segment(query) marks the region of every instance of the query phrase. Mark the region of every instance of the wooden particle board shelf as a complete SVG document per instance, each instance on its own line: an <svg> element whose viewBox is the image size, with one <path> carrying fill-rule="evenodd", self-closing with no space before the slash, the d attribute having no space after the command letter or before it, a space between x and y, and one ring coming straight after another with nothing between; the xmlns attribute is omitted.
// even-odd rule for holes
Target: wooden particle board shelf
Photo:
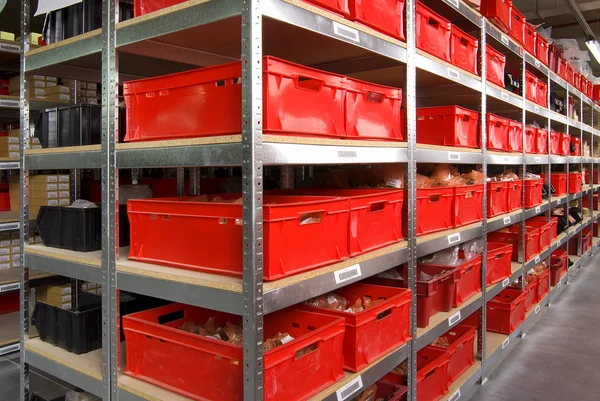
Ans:
<svg viewBox="0 0 600 401"><path fill-rule="evenodd" d="M440 312L432 316L429 320L429 325L424 328L417 328L417 337L421 337L423 336L443 322L448 320L451 316L462 310L466 308L473 303L481 299L483 294L481 292L468 299L468 300L458 307L453 308L450 312ZM466 318L468 316L462 316L462 319Z"/></svg>
<svg viewBox="0 0 600 401"><path fill-rule="evenodd" d="M0 270L0 285L2 285L19 282L20 280L20 269L16 268L12 269ZM42 272L30 269L29 274L29 280L32 280L44 278L52 276L51 273Z"/></svg>
<svg viewBox="0 0 600 401"><path fill-rule="evenodd" d="M460 227L433 233L417 237L417 244L421 244L433 240L449 236L450 235L470 230L475 228L482 227L482 222L477 222L472 224Z"/></svg>
<svg viewBox="0 0 600 401"><path fill-rule="evenodd" d="M49 247L39 244L37 245L26 245L24 250L25 254L29 254L53 258L54 259L70 262L84 264L97 267L101 267L102 263L102 251L82 252L78 252L69 250Z"/></svg>
<svg viewBox="0 0 600 401"><path fill-rule="evenodd" d="M509 336L504 334L487 331L486 334L486 357L488 358L498 349L502 346L502 344Z"/></svg>
<svg viewBox="0 0 600 401"><path fill-rule="evenodd" d="M4 212L0 212L0 223L20 222L20 212L18 211L2 211ZM2 161L1 158L0 161Z"/></svg>

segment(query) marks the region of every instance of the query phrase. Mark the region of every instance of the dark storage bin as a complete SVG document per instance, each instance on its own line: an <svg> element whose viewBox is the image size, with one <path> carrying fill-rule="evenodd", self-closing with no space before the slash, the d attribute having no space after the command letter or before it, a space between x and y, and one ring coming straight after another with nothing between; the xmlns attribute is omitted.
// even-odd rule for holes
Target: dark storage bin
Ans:
<svg viewBox="0 0 600 401"><path fill-rule="evenodd" d="M79 104L73 105L50 108L41 111L36 124L35 136L39 139L43 148L49 148L88 145L101 144L101 105ZM119 131L120 135L119 142L122 142L126 131L125 112L125 108L119 108Z"/></svg>
<svg viewBox="0 0 600 401"><path fill-rule="evenodd" d="M100 250L102 245L102 212L101 207L85 209L61 206L41 206L36 222L37 229L45 246L72 250L82 252ZM119 205L119 247L128 246L130 239L130 231L126 205Z"/></svg>
<svg viewBox="0 0 600 401"><path fill-rule="evenodd" d="M55 43L102 27L102 0L85 0L77 4L54 11L47 14L42 35L47 44ZM119 0L119 20L122 21L133 18L133 0Z"/></svg>

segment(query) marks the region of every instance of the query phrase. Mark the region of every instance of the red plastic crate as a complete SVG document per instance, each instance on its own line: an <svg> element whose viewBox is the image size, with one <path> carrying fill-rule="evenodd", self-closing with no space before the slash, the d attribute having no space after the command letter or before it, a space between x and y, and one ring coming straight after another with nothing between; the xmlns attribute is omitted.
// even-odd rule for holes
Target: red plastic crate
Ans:
<svg viewBox="0 0 600 401"><path fill-rule="evenodd" d="M548 106L548 88L547 83L543 82L543 81L538 79L537 90L537 104L538 104L543 107L547 108Z"/></svg>
<svg viewBox="0 0 600 401"><path fill-rule="evenodd" d="M0 211L8 211L11 209L10 196L8 191L3 191L1 192L0 193Z"/></svg>
<svg viewBox="0 0 600 401"><path fill-rule="evenodd" d="M569 69L570 67L567 61L562 57L562 52L561 55L558 59L558 70L561 72L557 74L565 80L570 83L569 79L569 75L572 79L572 68L571 71L570 75L569 73Z"/></svg>
<svg viewBox="0 0 600 401"><path fill-rule="evenodd" d="M562 196L567 194L567 177L566 173L551 173L551 184L555 190L555 194L552 195L556 197Z"/></svg>
<svg viewBox="0 0 600 401"><path fill-rule="evenodd" d="M412 291L408 289L360 283L337 289L336 293L345 298L351 306L359 299L369 298L373 300L384 300L375 306L358 313L352 313L303 305L303 309L317 313L343 318L345 322L345 332L343 346L344 369L353 372L357 372L410 339L410 305L412 298Z"/></svg>
<svg viewBox="0 0 600 401"><path fill-rule="evenodd" d="M416 9L416 47L426 52L447 62L451 62L450 53L451 31L451 22L431 10L420 2L417 2Z"/></svg>
<svg viewBox="0 0 600 401"><path fill-rule="evenodd" d="M487 251L487 270L486 283L488 286L502 281L511 276L512 272L511 258L513 253L513 245L509 243L499 242L495 242L491 236L488 236L489 239Z"/></svg>
<svg viewBox="0 0 600 401"><path fill-rule="evenodd" d="M525 320L525 311L524 304L526 293L520 290L511 288L505 288L502 292L487 303L487 330L493 332L509 335Z"/></svg>
<svg viewBox="0 0 600 401"><path fill-rule="evenodd" d="M566 63L566 80L573 86L574 86L575 76L574 78L575 73L571 65L567 62Z"/></svg>
<svg viewBox="0 0 600 401"><path fill-rule="evenodd" d="M127 109L127 128L126 141L143 141L236 134L241 131L241 61L228 64L193 70L164 76L125 82L123 90ZM344 102L346 78L340 75L325 72L267 56L263 58L263 129L265 133L311 136L344 137Z"/></svg>
<svg viewBox="0 0 600 401"><path fill-rule="evenodd" d="M404 140L403 129L402 98L402 89L379 85L348 78L346 90L344 111L345 119L345 132L348 139L366 139L395 140L400 141Z"/></svg>
<svg viewBox="0 0 600 401"><path fill-rule="evenodd" d="M523 123L517 121L509 120L508 146L508 151L511 152L519 152L519 153L523 151Z"/></svg>
<svg viewBox="0 0 600 401"><path fill-rule="evenodd" d="M534 57L536 57L536 51L537 33L534 26L528 23L527 23L525 27L524 47L526 51Z"/></svg>
<svg viewBox="0 0 600 401"><path fill-rule="evenodd" d="M434 188L425 188L416 190L417 195L416 204L416 230L417 236L449 229L453 227L453 208L454 188L450 187L438 187Z"/></svg>
<svg viewBox="0 0 600 401"><path fill-rule="evenodd" d="M453 267L423 264L418 264L417 271L417 327L424 328L429 325L430 318L439 312L449 312L453 308L456 285L460 277L460 267ZM420 281L421 271L430 276L437 276L428 281Z"/></svg>
<svg viewBox="0 0 600 401"><path fill-rule="evenodd" d="M348 4L350 12L350 19L371 27L374 29L405 42L404 26L405 16L405 0L373 0L369 1L359 0L349 0Z"/></svg>
<svg viewBox="0 0 600 401"><path fill-rule="evenodd" d="M592 246L592 232L590 231L588 232L583 234L582 239L583 243L585 246L583 252L587 252Z"/></svg>
<svg viewBox="0 0 600 401"><path fill-rule="evenodd" d="M460 278L456 285L453 307L457 307L461 305L470 298L481 291L481 279L482 259L480 255L459 265L460 269Z"/></svg>
<svg viewBox="0 0 600 401"><path fill-rule="evenodd" d="M539 154L547 154L548 152L548 131L545 129L538 128L536 131L536 152Z"/></svg>
<svg viewBox="0 0 600 401"><path fill-rule="evenodd" d="M589 184L591 182L590 177L590 171L591 170L587 169L585 171L585 182ZM599 178L597 173L598 173L597 169L594 169L595 171L593 179L593 184L598 184L599 182Z"/></svg>
<svg viewBox="0 0 600 401"><path fill-rule="evenodd" d="M138 17L142 15L168 7L181 3L185 2L187 0L134 0L134 17Z"/></svg>
<svg viewBox="0 0 600 401"><path fill-rule="evenodd" d="M540 252L541 252L548 248L552 241L552 231L553 224L549 222L539 220L527 219L526 222L526 226L540 229L539 230L539 248Z"/></svg>
<svg viewBox="0 0 600 401"><path fill-rule="evenodd" d="M549 280L550 270L546 268L543 273L537 277L537 281L536 302L538 303L542 301L549 292Z"/></svg>
<svg viewBox="0 0 600 401"><path fill-rule="evenodd" d="M479 45L478 44L478 40L470 35L459 29L456 25L452 25L451 36L451 63L460 68L473 74L477 75L477 57Z"/></svg>
<svg viewBox="0 0 600 401"><path fill-rule="evenodd" d="M525 208L529 209L542 204L543 202L543 185L544 183L542 179L532 179L530 180L525 180Z"/></svg>
<svg viewBox="0 0 600 401"><path fill-rule="evenodd" d="M587 92L587 80L584 76L580 74L579 90L581 91L584 96L586 96Z"/></svg>
<svg viewBox="0 0 600 401"><path fill-rule="evenodd" d="M484 184L474 185L454 187L454 202L453 225L455 227L459 227L483 220L483 210L482 206L483 200Z"/></svg>
<svg viewBox="0 0 600 401"><path fill-rule="evenodd" d="M446 350L434 348L430 346L427 346L417 353L417 392L419 401L438 401L449 392L448 377L448 366L450 358Z"/></svg>
<svg viewBox="0 0 600 401"><path fill-rule="evenodd" d="M345 16L350 16L350 12L348 2L348 0L302 0L311 3L321 8L328 9L326 10L332 11Z"/></svg>
<svg viewBox="0 0 600 401"><path fill-rule="evenodd" d="M509 147L509 132L510 120L491 113L487 113L487 121L488 149L493 150L508 151Z"/></svg>
<svg viewBox="0 0 600 401"><path fill-rule="evenodd" d="M593 97L592 97L594 101L600 101L600 85L593 85Z"/></svg>
<svg viewBox="0 0 600 401"><path fill-rule="evenodd" d="M598 194L594 194L592 198L593 208L595 211L599 210L598 206L599 206L598 198ZM582 199L583 208L589 208L589 197L585 196L583 196ZM593 234L595 235L593 236L599 236L597 235Z"/></svg>
<svg viewBox="0 0 600 401"><path fill-rule="evenodd" d="M525 297L524 304L525 312L527 312L533 308L537 302L536 303L537 295L537 291L538 281L535 277L530 283L526 285L524 291L526 295Z"/></svg>
<svg viewBox="0 0 600 401"><path fill-rule="evenodd" d="M533 222L537 222L544 223L548 224L550 228L549 231L549 235L550 243L556 239L557 237L557 232L558 218L556 217L551 217L549 221L547 221L545 216L539 215L541 216L536 216L531 218L527 220L527 223Z"/></svg>
<svg viewBox="0 0 600 401"><path fill-rule="evenodd" d="M504 78L505 73L506 57L505 55L497 51L489 45L485 45L487 46L486 58L487 74L487 81L497 85L503 88L505 87Z"/></svg>
<svg viewBox="0 0 600 401"><path fill-rule="evenodd" d="M525 151L527 154L531 154L536 153L536 142L537 128L536 128L532 126L526 126L525 129Z"/></svg>
<svg viewBox="0 0 600 401"><path fill-rule="evenodd" d="M493 22L502 30L507 33L511 31L512 21L511 16L512 4L512 0L481 0L481 4L480 11L482 14Z"/></svg>
<svg viewBox="0 0 600 401"><path fill-rule="evenodd" d="M508 212L508 186L506 181L489 181L487 187L487 217L494 217Z"/></svg>
<svg viewBox="0 0 600 401"><path fill-rule="evenodd" d="M269 195L300 196L322 196L348 198L350 202L349 233L349 240L348 244L350 256L356 256L399 242L403 237L402 233L404 192L402 189L388 189L384 188L370 189L316 189L298 189L269 191L264 194Z"/></svg>
<svg viewBox="0 0 600 401"><path fill-rule="evenodd" d="M574 72L573 75L573 85L576 89L581 90L581 74L577 72Z"/></svg>
<svg viewBox="0 0 600 401"><path fill-rule="evenodd" d="M446 348L431 345L431 347L436 349L445 350L449 357L448 370L448 387L453 383L475 363L474 346L475 337L477 332L476 328L462 325L458 325L447 332L443 335L449 342L449 346Z"/></svg>
<svg viewBox="0 0 600 401"><path fill-rule="evenodd" d="M519 225L513 225L504 229L493 232L488 235L489 241L500 242L513 245L512 250L512 256L511 260L521 262L520 257L520 242ZM539 244L539 229L534 227L526 227L525 240L525 260L527 261L540 253Z"/></svg>
<svg viewBox="0 0 600 401"><path fill-rule="evenodd" d="M549 47L548 42L542 35L536 34L536 48L535 55L538 60L548 67L549 64Z"/></svg>
<svg viewBox="0 0 600 401"><path fill-rule="evenodd" d="M559 133L551 129L550 134L550 154L555 155L559 155L560 153L561 141L561 133Z"/></svg>
<svg viewBox="0 0 600 401"><path fill-rule="evenodd" d="M523 208L522 195L523 195L522 190L523 186L522 181L508 181L507 184L508 190L507 188L508 211L509 212L515 211Z"/></svg>
<svg viewBox="0 0 600 401"><path fill-rule="evenodd" d="M242 204L230 202L239 198L239 194L217 195L229 201L206 202L193 197L128 200L131 239L129 259L181 268L242 277L242 226L239 222L242 218ZM298 196L268 196L264 196L263 223L264 258L263 275L265 280L275 280L349 258L348 242L349 232L350 199L345 198ZM207 200L218 200L216 195L210 195Z"/></svg>
<svg viewBox="0 0 600 401"><path fill-rule="evenodd" d="M479 147L478 138L478 112L469 110L458 106L443 106L439 107L417 108L417 143L445 146L454 146L474 148Z"/></svg>
<svg viewBox="0 0 600 401"><path fill-rule="evenodd" d="M526 77L526 83L525 87L526 99L531 101L537 104L538 88L538 78L532 73L528 70L526 70L525 79Z"/></svg>
<svg viewBox="0 0 600 401"><path fill-rule="evenodd" d="M581 156L581 138L575 136L571 136L571 145L572 145L574 149L571 153L571 155L576 156Z"/></svg>
<svg viewBox="0 0 600 401"><path fill-rule="evenodd" d="M124 316L123 324L126 340L126 362L125 373L195 400L226 401L241 401L243 397L243 347L178 329L184 322L206 323L211 316L220 327L229 322L242 324L241 316L176 303L157 308ZM281 332L288 332L294 340L264 353L264 399L273 401L284 400L304 400L344 378L342 354L344 331L344 319L323 314L291 309L287 309L264 315L264 338L270 338ZM300 374L303 380L298 380Z"/></svg>
<svg viewBox="0 0 600 401"><path fill-rule="evenodd" d="M570 172L568 178L568 193L570 194L574 194L582 191L582 181L583 177L582 173L578 172Z"/></svg>
<svg viewBox="0 0 600 401"><path fill-rule="evenodd" d="M590 81L588 80L587 90L586 94L591 100L594 96L594 84Z"/></svg>
<svg viewBox="0 0 600 401"><path fill-rule="evenodd" d="M563 249L555 250L551 255L551 262L550 266L551 272L551 286L553 287L557 285L561 278L567 271L567 262L568 256L567 252Z"/></svg>
<svg viewBox="0 0 600 401"><path fill-rule="evenodd" d="M375 396L375 400L383 399L390 401L401 401L405 400L405 395L408 391L408 387L390 382L382 379L377 382L376 381L377 391Z"/></svg>
<svg viewBox="0 0 600 401"><path fill-rule="evenodd" d="M20 296L19 291L11 291L9 292L5 292L0 295L0 315L20 311Z"/></svg>
<svg viewBox="0 0 600 401"><path fill-rule="evenodd" d="M518 42L519 44L524 45L525 43L525 33L527 24L526 19L524 14L520 12L514 5L511 9L511 19L510 36Z"/></svg>

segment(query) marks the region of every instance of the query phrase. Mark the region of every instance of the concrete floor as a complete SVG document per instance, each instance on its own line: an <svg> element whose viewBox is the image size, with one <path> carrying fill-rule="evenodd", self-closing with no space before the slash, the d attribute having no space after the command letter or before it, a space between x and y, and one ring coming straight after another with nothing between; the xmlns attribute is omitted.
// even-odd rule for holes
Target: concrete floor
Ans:
<svg viewBox="0 0 600 401"><path fill-rule="evenodd" d="M600 254L589 261L572 279L542 318L492 374L485 385L472 397L473 401L600 401L600 371L597 366L600 359Z"/></svg>

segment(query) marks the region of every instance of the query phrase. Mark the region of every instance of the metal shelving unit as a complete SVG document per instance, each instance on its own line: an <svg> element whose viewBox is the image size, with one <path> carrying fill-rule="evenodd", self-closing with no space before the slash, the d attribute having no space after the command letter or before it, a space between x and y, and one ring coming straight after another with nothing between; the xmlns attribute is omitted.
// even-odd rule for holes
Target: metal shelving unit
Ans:
<svg viewBox="0 0 600 401"><path fill-rule="evenodd" d="M53 45L31 49L28 40L29 0L22 1L21 83L22 195L20 225L22 243L27 244L29 230L28 201L29 170L102 169L102 226L104 234L102 252L78 253L35 245L22 247L21 295L21 401L29 399L28 370L30 364L108 401L185 400L179 395L122 374L123 345L118 333L119 291L124 290L244 316L244 401L263 399L262 344L262 320L264 315L407 263L410 288L416 288L416 258L477 238L486 238L488 233L525 220L573 202L581 206L581 198L597 192L600 186L587 187L578 194L544 200L542 205L491 218L476 224L416 238L415 176L417 163L442 163L480 165L485 173L490 166L516 167L523 173L533 166L548 172L561 165L583 167L600 162L594 155L596 138L600 136L600 108L549 70L461 0L444 0L442 7L480 29L481 77L475 76L415 49L415 0L406 0L406 44L297 0L191 0L183 4L116 24L115 1L103 0L103 28ZM264 166L407 163L407 236L406 241L286 280L262 283L262 190ZM243 279L172 269L128 260L128 248L119 248L117 240L118 224L118 170L157 167L224 167L241 166L243 174ZM263 48L285 58L295 51L274 34L280 31L312 51L295 56L306 64L353 71L357 59L367 58L374 68L393 69L391 84L404 87L407 133L406 143L294 139L262 134L262 64ZM165 73L164 64L139 64L149 52L166 62L185 63L186 68L242 59L242 133L213 140L199 139L117 144L118 84L141 74L156 75ZM432 77L475 97L482 116L492 101L514 111L524 123L534 118L547 124L558 123L578 131L581 138L588 133L593 155L584 157L488 152L485 124L482 129L482 149L441 148L416 145L416 109L420 77ZM471 314L479 312L478 362L455 383L445 399L455 401L476 389L539 317L568 281L568 273L530 313L525 321L510 337L486 332L486 302L529 270L598 219L600 213L590 213L581 223L562 234L547 250L528 261L513 264L512 277L492 286L486 286L484 250L481 293L450 312L436 315L427 329L416 328L416 294L413 290L411 325L412 340L356 374L347 373L343 380L315 396L315 400L340 401L341 390L360 382L365 389L403 361L409 360L409 400L416 401L416 352ZM102 284L102 349L76 356L28 336L29 292L32 269ZM35 73L102 82L102 145L36 150L28 150L30 111L37 106L29 102L25 74ZM486 81L485 51L488 42L522 63L522 75L528 67L545 76L547 83L579 98L579 115L586 117L584 124L535 104ZM600 243L596 240L592 248L575 261L570 271L582 267ZM352 278L341 282L335 279L340 270L357 272ZM483 213L486 217L487 194L484 190Z"/></svg>

